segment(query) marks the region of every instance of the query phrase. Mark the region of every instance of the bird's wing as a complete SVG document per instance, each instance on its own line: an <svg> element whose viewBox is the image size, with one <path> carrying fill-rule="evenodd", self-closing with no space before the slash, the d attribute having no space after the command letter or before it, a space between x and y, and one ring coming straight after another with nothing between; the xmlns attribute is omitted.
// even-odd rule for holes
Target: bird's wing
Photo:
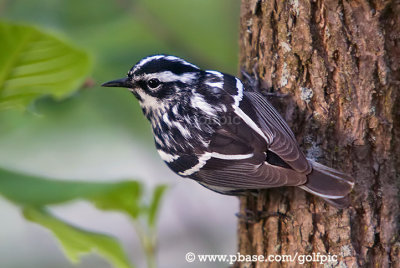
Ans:
<svg viewBox="0 0 400 268"><path fill-rule="evenodd" d="M257 92L244 92L243 97L238 108L237 108L236 112L243 117L243 113L248 116L248 120L245 120L248 125L254 124L261 130L264 135L264 138L268 144L268 150L272 151L275 154L292 168L298 172L307 174L311 171L311 167L308 161L300 149L292 131L284 120L270 103L266 100L264 96ZM252 122L248 122L250 118Z"/></svg>
<svg viewBox="0 0 400 268"><path fill-rule="evenodd" d="M207 187L217 191L224 192L216 189L242 190L249 189L257 189L284 186L291 186L304 184L307 180L306 175L298 172L289 167L274 165L266 161L266 146L264 141L246 124L238 116L234 121L236 124L231 123L223 125L214 134L206 151L201 154L195 155L172 155L159 151L160 155L171 169L183 177L189 177L196 180ZM253 148L259 148L257 151Z"/></svg>
<svg viewBox="0 0 400 268"><path fill-rule="evenodd" d="M266 161L266 149L266 145L260 136L239 117L231 119L234 120L228 124L222 125L220 129L214 133L207 151L200 156L203 160L201 166L194 172L185 174L196 180L207 187L217 191L224 192L220 189L232 190L257 189L285 186L292 186L304 184L307 180L306 175L298 172L286 165L286 167L271 164Z"/></svg>
<svg viewBox="0 0 400 268"><path fill-rule="evenodd" d="M295 186L304 184L307 180L306 175L297 172L291 169L271 165L265 161L265 155L261 153L257 153L246 159L223 159L216 157L211 157L206 163L198 172L194 174L194 178L202 184L217 191L220 189L225 189L226 191L238 189L242 190L259 189L283 186Z"/></svg>

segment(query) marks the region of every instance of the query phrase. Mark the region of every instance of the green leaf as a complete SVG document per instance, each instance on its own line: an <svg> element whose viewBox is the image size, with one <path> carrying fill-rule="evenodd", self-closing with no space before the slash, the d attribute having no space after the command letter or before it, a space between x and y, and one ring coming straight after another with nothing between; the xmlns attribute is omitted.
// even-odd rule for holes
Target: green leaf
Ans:
<svg viewBox="0 0 400 268"><path fill-rule="evenodd" d="M153 190L152 200L149 207L148 214L148 224L150 228L154 228L155 226L156 220L160 206L161 202L161 200L164 194L166 189L167 189L167 185L159 185Z"/></svg>
<svg viewBox="0 0 400 268"><path fill-rule="evenodd" d="M68 224L56 218L46 211L42 209L28 207L23 210L24 217L31 221L39 224L51 230L61 243L67 257L73 262L79 262L79 259L82 254L89 253L94 250L106 258L117 268L131 268L132 266L126 256L121 246L115 238L103 234L87 231Z"/></svg>
<svg viewBox="0 0 400 268"><path fill-rule="evenodd" d="M141 210L142 185L136 181L127 181L111 183L56 180L44 179L0 168L0 194L13 202L23 206L32 206L39 207L48 205L61 203L75 199L84 199L93 202L98 208L106 210L118 210L126 213L134 218L137 218Z"/></svg>
<svg viewBox="0 0 400 268"><path fill-rule="evenodd" d="M65 97L69 95L81 86L90 69L90 61L87 53L72 46L63 40L30 26L18 25L0 21L0 110L10 108L25 108L31 101L40 96L45 95L50 95L58 99Z"/></svg>

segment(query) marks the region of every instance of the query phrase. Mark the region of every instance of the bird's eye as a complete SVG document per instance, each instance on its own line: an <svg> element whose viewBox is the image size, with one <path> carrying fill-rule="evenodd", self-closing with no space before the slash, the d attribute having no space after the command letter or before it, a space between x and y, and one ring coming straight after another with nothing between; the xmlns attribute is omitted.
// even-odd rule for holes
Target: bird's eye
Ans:
<svg viewBox="0 0 400 268"><path fill-rule="evenodd" d="M148 86L151 88L155 88L159 86L160 85L160 81L158 79L154 78L150 79L148 82Z"/></svg>

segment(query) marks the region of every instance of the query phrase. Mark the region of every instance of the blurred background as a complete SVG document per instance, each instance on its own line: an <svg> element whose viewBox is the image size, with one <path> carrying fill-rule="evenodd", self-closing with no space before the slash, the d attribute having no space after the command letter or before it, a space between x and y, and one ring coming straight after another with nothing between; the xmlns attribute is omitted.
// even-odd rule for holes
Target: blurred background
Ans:
<svg viewBox="0 0 400 268"><path fill-rule="evenodd" d="M0 114L0 165L32 174L62 179L113 181L123 178L130 178L142 181L149 188L159 183L166 183L170 186L162 204L159 223L159 244L158 261L159 267L186 267L185 254L190 251L200 254L236 254L236 219L234 215L238 210L238 198L219 195L204 188L192 181L183 179L172 173L160 159L155 150L149 125L143 116L136 100L127 90L99 87L101 83L124 76L131 67L144 56L161 53L179 56L205 69L214 69L233 74L237 73L237 66L239 14L239 0L145 0L0 0L0 15L3 20L38 26L66 39L90 53L93 60L92 71L85 87L61 102L45 96L32 104L27 111L8 110ZM27 221L22 217L17 207L0 197L0 268L35 267L111 267L105 260L93 254L85 256L80 264L72 266L64 256L57 241L48 230ZM120 239L131 261L138 267L145 267L145 258L129 219L121 214L99 211L87 202L80 201L52 207L52 212L66 220L79 226L113 235ZM189 267L227 267L225 263L203 263L193 262Z"/></svg>

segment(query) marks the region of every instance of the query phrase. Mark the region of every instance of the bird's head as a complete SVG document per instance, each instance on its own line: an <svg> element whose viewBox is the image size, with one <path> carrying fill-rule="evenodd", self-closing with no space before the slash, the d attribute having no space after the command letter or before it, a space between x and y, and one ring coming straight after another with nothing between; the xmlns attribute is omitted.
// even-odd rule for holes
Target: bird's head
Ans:
<svg viewBox="0 0 400 268"><path fill-rule="evenodd" d="M143 58L128 72L127 77L120 79L107 82L101 85L105 87L124 87L129 89L137 98L145 114L157 112L170 108L176 103L182 101L183 96L187 95L197 84L202 71L198 67L179 58L174 56L162 55L156 55Z"/></svg>

